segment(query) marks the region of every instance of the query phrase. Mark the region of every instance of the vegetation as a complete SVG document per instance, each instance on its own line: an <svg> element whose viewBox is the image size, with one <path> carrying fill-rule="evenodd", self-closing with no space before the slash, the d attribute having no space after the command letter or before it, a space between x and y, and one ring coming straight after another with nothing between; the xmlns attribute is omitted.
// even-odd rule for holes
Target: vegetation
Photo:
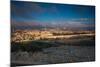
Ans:
<svg viewBox="0 0 100 67"><path fill-rule="evenodd" d="M10 43L13 44L11 46L11 50L12 52L17 51L24 51L31 52L42 51L44 48L55 47L63 45L76 46L95 46L95 37L75 37L70 39L66 39L58 40L60 39L50 40L41 40L26 42L17 42L19 43L14 42Z"/></svg>
<svg viewBox="0 0 100 67"><path fill-rule="evenodd" d="M12 42L11 45L12 43L11 48L12 53L14 51L29 51L27 52L33 51L31 52L38 51L42 51L43 48L46 48L54 46L54 44L47 43L43 42L35 41L34 41L27 43L22 43L24 42L20 43L16 43Z"/></svg>

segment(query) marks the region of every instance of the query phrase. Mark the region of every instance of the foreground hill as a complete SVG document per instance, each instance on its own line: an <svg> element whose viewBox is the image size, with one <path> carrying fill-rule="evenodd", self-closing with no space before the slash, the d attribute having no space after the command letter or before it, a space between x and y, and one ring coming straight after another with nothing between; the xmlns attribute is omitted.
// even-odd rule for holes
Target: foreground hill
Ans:
<svg viewBox="0 0 100 67"><path fill-rule="evenodd" d="M67 39L59 40L60 39L52 40L53 39L49 40L42 40L29 42L19 43L21 44L17 43L12 43L11 48L12 46L11 59L11 65L14 66L31 65L44 64L65 63L79 62L94 61L95 61L95 40L94 36L87 36L85 37L75 37Z"/></svg>

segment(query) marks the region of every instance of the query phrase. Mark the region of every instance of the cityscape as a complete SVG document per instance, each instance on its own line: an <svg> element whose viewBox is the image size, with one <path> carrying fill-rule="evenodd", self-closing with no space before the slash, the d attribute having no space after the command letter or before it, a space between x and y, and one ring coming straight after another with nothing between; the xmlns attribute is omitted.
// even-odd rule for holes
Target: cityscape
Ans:
<svg viewBox="0 0 100 67"><path fill-rule="evenodd" d="M81 35L86 36L91 36L95 35L94 32L95 31L76 31L78 32L74 31L69 31L55 30L48 30L50 31L46 30L42 31L44 30L41 31L37 30L22 30L24 31L19 30L15 32L12 34L12 42L19 42L28 41L37 40L50 39L55 39L59 38L57 39L69 38L77 36L83 36Z"/></svg>
<svg viewBox="0 0 100 67"><path fill-rule="evenodd" d="M17 66L36 65L50 64L65 63L86 62L95 61L95 6L85 5L64 4L51 3L33 2L15 1L11 1L11 66Z"/></svg>

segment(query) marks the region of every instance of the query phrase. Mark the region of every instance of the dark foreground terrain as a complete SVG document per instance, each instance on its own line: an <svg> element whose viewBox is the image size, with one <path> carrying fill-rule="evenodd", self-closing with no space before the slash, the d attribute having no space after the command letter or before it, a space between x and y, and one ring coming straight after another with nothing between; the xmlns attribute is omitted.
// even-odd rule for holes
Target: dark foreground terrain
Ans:
<svg viewBox="0 0 100 67"><path fill-rule="evenodd" d="M15 42L11 43L11 66L16 66L31 65L49 64L64 63L82 62L93 61L95 61L95 40L94 36L85 36L87 37L83 36L85 37L76 37L72 38L74 37L67 39L57 39L53 40L53 39L44 40L32 41L28 42L14 43Z"/></svg>

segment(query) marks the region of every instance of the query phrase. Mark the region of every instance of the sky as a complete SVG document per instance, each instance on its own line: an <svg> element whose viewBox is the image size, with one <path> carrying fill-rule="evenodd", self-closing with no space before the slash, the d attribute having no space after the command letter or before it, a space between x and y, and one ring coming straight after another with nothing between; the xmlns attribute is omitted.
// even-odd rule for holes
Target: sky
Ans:
<svg viewBox="0 0 100 67"><path fill-rule="evenodd" d="M11 1L11 19L12 23L15 23L16 25L26 23L32 25L40 24L57 25L69 27L80 27L78 28L82 27L85 28L89 27L90 28L94 28L95 24L95 7L93 6L88 6L84 5L86 6L81 5L65 4L57 4L51 3L53 4L49 3L46 3L32 2L15 1Z"/></svg>

